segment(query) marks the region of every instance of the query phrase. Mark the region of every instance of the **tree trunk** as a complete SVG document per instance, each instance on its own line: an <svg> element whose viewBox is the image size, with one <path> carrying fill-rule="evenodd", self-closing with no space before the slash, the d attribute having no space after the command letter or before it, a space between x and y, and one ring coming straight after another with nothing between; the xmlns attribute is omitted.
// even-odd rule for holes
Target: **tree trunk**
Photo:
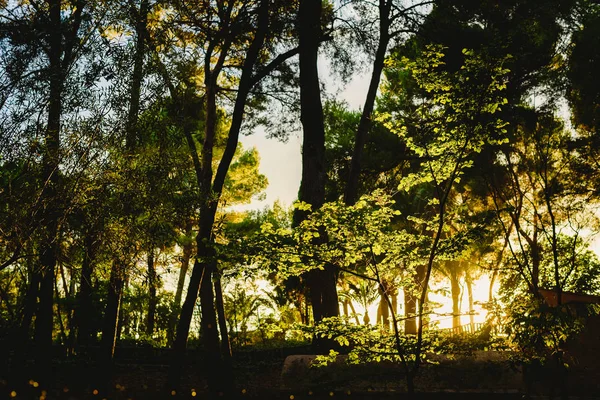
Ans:
<svg viewBox="0 0 600 400"><path fill-rule="evenodd" d="M227 383L231 382L232 376L225 370L223 360L221 356L217 316L215 309L214 295L213 290L212 277L216 269L216 262L214 249L204 244L197 244L201 250L203 255L202 259L209 259L201 266L203 271L199 294L202 313L202 318L201 323L203 335L202 339L203 345L203 364L206 368L206 375L209 387L209 391L213 397L221 397L224 393L234 389Z"/></svg>
<svg viewBox="0 0 600 400"><path fill-rule="evenodd" d="M186 277L193 249L193 244L191 240L183 245L182 251L182 255L180 271L179 275L175 294L174 303L176 307L181 307L181 300ZM191 221L186 222L186 236L190 237L192 233Z"/></svg>
<svg viewBox="0 0 600 400"><path fill-rule="evenodd" d="M61 0L49 0L49 30L48 35L49 81L48 114L42 163L42 197L46 203L45 207L42 240L40 244L39 260L41 268L41 277L39 293L39 305L36 313L35 326L36 367L40 379L47 374L51 360L51 354L53 323L53 299L55 272L58 250L57 242L58 224L58 191L60 136L60 122L62 110L62 100L64 77L61 60L62 53Z"/></svg>
<svg viewBox="0 0 600 400"><path fill-rule="evenodd" d="M29 343L31 338L30 333L31 324L36 311L36 303L39 290L40 276L39 272L33 267L31 260L27 260L27 266L29 270L29 284L24 299L23 314L19 328L16 332L16 336L14 339L14 356L10 367L11 373L17 380L21 380L25 378L30 378L29 371L26 371L26 360L30 354Z"/></svg>
<svg viewBox="0 0 600 400"><path fill-rule="evenodd" d="M216 263L212 232L217 205L212 195L211 185L212 181L212 159L216 126L216 83L207 78L208 83L205 96L206 106L206 118L204 142L202 148L202 166L200 171L196 171L199 183L201 204L200 211L199 230L196 238L197 254L185 301L183 305L173 348L174 357L170 370L168 381L169 389L178 389L185 356L186 345L194 306L199 293L202 315L201 327L202 331L202 341L204 350L203 359L203 364L207 366L206 371L210 394L215 397L227 387L224 383L227 378L223 373L223 366L221 357L217 319L215 308L212 280L212 276L216 268Z"/></svg>
<svg viewBox="0 0 600 400"><path fill-rule="evenodd" d="M420 264L416 269L413 279L413 288L404 288L405 318L405 323L404 325L406 334L417 334L418 330L417 308L419 297L418 293L422 291L423 284L425 279L426 270L426 266ZM426 326L427 316L423 315L423 325Z"/></svg>
<svg viewBox="0 0 600 400"><path fill-rule="evenodd" d="M148 0L142 0L140 6L139 10L132 6L130 11L134 18L133 23L135 27L136 37L136 45L134 57L134 66L132 76L130 91L130 98L126 129L126 146L129 153L133 153L138 141L137 123L140 108L141 88L143 77L143 64L145 52L145 44L147 25L147 20L149 4Z"/></svg>
<svg viewBox="0 0 600 400"><path fill-rule="evenodd" d="M102 361L107 367L111 365L113 360L117 336L118 323L121 299L122 299L124 267L120 260L113 260L111 267L111 271L108 288L107 299L103 321L101 348L101 355Z"/></svg>
<svg viewBox="0 0 600 400"><path fill-rule="evenodd" d="M169 344L174 342L174 341L177 324L177 319L179 315L180 311L183 288L185 284L185 281L189 267L191 257L193 250L193 243L190 241L183 244L181 264L174 300L174 308L170 323L168 335ZM190 219L186 223L186 235L189 239L192 233L192 223Z"/></svg>
<svg viewBox="0 0 600 400"><path fill-rule="evenodd" d="M405 288L404 293L404 303L405 313L404 330L405 334L409 334L413 335L417 334L416 314L417 310L417 302L418 296L411 291Z"/></svg>
<svg viewBox="0 0 600 400"><path fill-rule="evenodd" d="M303 128L302 166L302 177L299 192L298 199L312 205L313 211L323 204L325 196L325 142L324 121L317 62L318 52L322 34L321 27L322 4L320 0L303 0L299 5L298 24L299 46L300 88L301 121ZM313 270L306 274L306 280L309 286L314 320L317 324L323 317L339 316L339 308L337 295L335 270L330 266L326 266L324 270ZM294 226L298 226L308 215L305 211L295 210L293 218Z"/></svg>
<svg viewBox="0 0 600 400"><path fill-rule="evenodd" d="M358 197L358 186L364 148L367 140L367 136L372 124L371 118L382 73L385 61L385 58L390 39L389 30L389 17L392 1L380 1L379 10L379 39L369 86L360 120L355 135L355 140L349 175L344 194L344 202L348 205L353 205L356 201Z"/></svg>
<svg viewBox="0 0 600 400"><path fill-rule="evenodd" d="M38 295L40 282L41 278L39 272L34 270L29 273L29 284L25 295L23 311L23 317L22 317L19 329L19 341L26 343L30 338L30 331L31 325L36 309L36 303Z"/></svg>
<svg viewBox="0 0 600 400"><path fill-rule="evenodd" d="M342 302L342 308L344 317L348 318L349 316L349 304L348 306L349 301L348 299L344 299Z"/></svg>
<svg viewBox="0 0 600 400"><path fill-rule="evenodd" d="M221 282L220 272L216 270L214 283L215 297L215 301L218 319L219 329L221 337L221 351L227 375L230 375L233 380L233 367L231 346L227 326Z"/></svg>
<svg viewBox="0 0 600 400"><path fill-rule="evenodd" d="M382 327L386 331L388 331L390 327L390 312L389 305L385 298L386 292L385 294L384 289L387 293L389 289L387 286L389 286L383 282L381 283L383 284L378 287L378 291L380 296L380 300L378 308L378 322Z"/></svg>
<svg viewBox="0 0 600 400"><path fill-rule="evenodd" d="M471 332L475 332L474 313L474 306L473 287L473 283L471 275L467 269L465 275L465 282L468 294L469 314L470 328Z"/></svg>
<svg viewBox="0 0 600 400"><path fill-rule="evenodd" d="M148 273L149 304L148 309L146 327L146 333L151 339L154 332L156 313L157 301L157 277L155 263L154 253L154 249L150 249L147 259Z"/></svg>
<svg viewBox="0 0 600 400"><path fill-rule="evenodd" d="M74 317L77 327L77 346L86 346L90 344L92 331L92 323L91 319L93 314L92 293L92 280L93 264L95 256L95 238L92 234L87 233L84 240L84 251L77 304Z"/></svg>
<svg viewBox="0 0 600 400"><path fill-rule="evenodd" d="M455 261L447 261L449 268L449 275L451 286L452 308L452 314L453 316L452 321L453 333L460 333L459 331L461 324L461 319L460 300L461 290L457 268L458 263Z"/></svg>
<svg viewBox="0 0 600 400"><path fill-rule="evenodd" d="M531 250L532 270L531 274L532 274L531 280L533 288L534 294L537 295L539 286L539 275L540 265L541 261L540 246L538 242L538 234L537 221L538 223L537 213L534 213L533 224L533 236L530 243Z"/></svg>
<svg viewBox="0 0 600 400"><path fill-rule="evenodd" d="M216 103L217 83L226 54L229 50L226 45L220 49L221 56L212 70L205 68L205 132L200 159L190 131L186 135L196 173L199 189L200 211L199 231L196 239L197 247L197 254L185 301L184 301L173 347L174 358L169 372L168 385L171 389L179 386L179 376L183 366L187 338L195 301L199 293L202 309L202 324L204 356L210 395L216 396L230 392L233 388L231 384L233 377L231 373L224 373L220 351L212 283L211 278L217 267L212 232L216 210L226 177L238 144L238 140L244 114L244 110L248 95L254 83L253 71L268 31L269 19L269 1L263 0L259 6L258 23L256 32L245 57L225 150L217 168L213 182L213 150L216 133L217 111ZM206 66L212 65L212 55L208 52L204 61Z"/></svg>
<svg viewBox="0 0 600 400"><path fill-rule="evenodd" d="M360 321L358 317L358 315L353 304L351 300L349 300L349 306L353 316L354 316L356 324L359 325L360 325Z"/></svg>
<svg viewBox="0 0 600 400"><path fill-rule="evenodd" d="M490 279L488 291L488 301L491 305L494 299L493 292L494 285L498 274L498 270L496 267L492 272Z"/></svg>

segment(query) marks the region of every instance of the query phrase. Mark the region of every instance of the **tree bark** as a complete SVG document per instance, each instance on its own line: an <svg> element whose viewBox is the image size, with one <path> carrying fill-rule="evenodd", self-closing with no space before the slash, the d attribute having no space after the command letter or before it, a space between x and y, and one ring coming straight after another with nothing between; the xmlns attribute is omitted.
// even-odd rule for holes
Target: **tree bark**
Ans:
<svg viewBox="0 0 600 400"><path fill-rule="evenodd" d="M169 337L169 343L173 343L174 341L178 318L180 311L182 295L193 249L193 243L190 241L183 244L181 264L174 300L174 310L171 318L168 335ZM190 237L192 233L192 223L190 219L186 223L186 236Z"/></svg>
<svg viewBox="0 0 600 400"><path fill-rule="evenodd" d="M299 192L298 199L312 205L313 211L323 204L325 197L325 142L324 121L317 62L319 45L322 37L321 22L322 4L320 0L304 0L300 2L298 18L299 50L301 122L303 127L302 166L302 177ZM317 324L323 317L339 316L339 309L336 284L336 274L332 266L326 266L324 270L314 270L307 273L306 280L309 286L314 320ZM293 217L294 226L298 226L307 216L307 212L296 210Z"/></svg>
<svg viewBox="0 0 600 400"><path fill-rule="evenodd" d="M359 325L360 325L360 321L358 317L358 315L353 304L351 300L348 300L348 303L351 311L355 319L356 324Z"/></svg>
<svg viewBox="0 0 600 400"><path fill-rule="evenodd" d="M42 162L42 197L46 203L44 215L42 240L40 244L39 259L41 270L41 278L38 296L39 302L35 320L35 332L34 336L36 351L36 362L38 378L45 384L44 377L48 376L51 354L53 323L53 301L55 270L58 252L57 241L59 211L57 202L59 170L60 130L64 76L61 59L63 48L62 43L61 0L48 0L49 14L48 50L49 66L49 88L47 124L44 143L45 147Z"/></svg>
<svg viewBox="0 0 600 400"><path fill-rule="evenodd" d="M176 289L174 301L176 307L180 307L183 290L185 284L185 280L189 266L190 261L193 250L193 244L191 240L183 245L182 252L181 266ZM186 223L186 237L191 237L192 233L192 223L190 219Z"/></svg>
<svg viewBox="0 0 600 400"><path fill-rule="evenodd" d="M157 301L157 277L155 263L154 253L154 249L151 249L148 254L147 258L148 276L149 302L147 318L146 325L146 333L151 339L154 332L155 324Z"/></svg>
<svg viewBox="0 0 600 400"><path fill-rule="evenodd" d="M419 265L416 269L413 279L413 285L414 289L412 291L405 288L404 291L405 317L405 321L404 325L406 334L417 334L418 329L417 308L419 300L419 297L418 293L421 292L425 279L426 269L426 265ZM427 325L425 324L427 318L424 314L423 319L423 325Z"/></svg>
<svg viewBox="0 0 600 400"><path fill-rule="evenodd" d="M133 5L130 10L135 28L136 36L136 44L134 56L134 66L132 76L130 91L130 98L126 129L126 146L129 153L133 152L137 144L138 139L137 124L140 107L141 90L141 86L143 78L143 72L147 23L149 4L148 0L142 0L138 11Z"/></svg>
<svg viewBox="0 0 600 400"><path fill-rule="evenodd" d="M471 275L467 269L465 272L465 283L467 288L469 308L469 317L471 332L475 332L474 312L474 308L473 285L473 281Z"/></svg>
<svg viewBox="0 0 600 400"><path fill-rule="evenodd" d="M460 298L461 292L458 271L456 271L454 265L458 263L454 261L449 261L446 263L451 264L449 274L451 285L452 309L452 325L454 333L460 333L459 331L461 324Z"/></svg>
<svg viewBox="0 0 600 400"><path fill-rule="evenodd" d="M168 379L168 389L178 389L185 356L185 352L194 306L199 293L202 313L201 321L204 363L207 367L206 371L211 395L216 397L224 387L223 383L225 378L223 370L213 292L212 276L216 268L216 264L212 232L217 205L212 195L212 159L216 126L217 113L216 102L216 82L207 76L207 84L205 98L205 135L202 149L201 170L196 172L200 191L199 195L201 202L198 234L196 238L197 248L197 253L186 297L182 308L173 348L174 356ZM191 151L196 151L194 147Z"/></svg>
<svg viewBox="0 0 600 400"><path fill-rule="evenodd" d="M211 278L217 267L212 232L218 203L226 177L237 147L246 102L254 81L253 72L268 31L269 19L269 2L264 0L259 4L257 29L246 55L243 65L226 146L213 180L213 152L217 114L216 104L217 82L231 42L226 39L220 45L220 56L212 68L214 43L209 43L205 61L205 132L200 159L190 131L185 134L194 164L199 188L200 210L199 231L196 239L197 247L197 255L185 300L183 304L173 347L173 359L167 384L169 388L177 388L183 364L188 333L195 302L199 294L202 310L202 324L204 352L204 359L211 396L217 396L221 393L226 394L232 390L232 374L224 373L220 349L213 290ZM274 61L282 64L287 58L278 58ZM178 96L172 84L170 88L173 96Z"/></svg>
<svg viewBox="0 0 600 400"><path fill-rule="evenodd" d="M416 315L417 309L417 302L418 296L413 293L405 288L404 293L404 305L405 311L404 330L405 334L417 335Z"/></svg>
<svg viewBox="0 0 600 400"><path fill-rule="evenodd" d="M123 283L124 267L120 260L113 260L111 267L110 279L108 288L107 299L103 321L101 348L101 353L102 363L108 367L112 362L114 355L117 336L118 323L123 287Z"/></svg>
<svg viewBox="0 0 600 400"><path fill-rule="evenodd" d="M378 286L378 291L380 296L380 300L378 308L378 322L382 327L386 331L388 331L390 327L390 309L388 304L385 298L387 292L389 292L389 285L385 282L382 281L381 285Z"/></svg>
<svg viewBox="0 0 600 400"><path fill-rule="evenodd" d="M358 186L361 169L362 157L368 134L372 124L371 119L378 89L385 61L385 58L390 39L389 28L389 20L392 1L379 0L379 39L368 90L360 120L355 135L355 139L348 180L345 188L344 199L345 204L350 205L354 205L358 197Z"/></svg>
<svg viewBox="0 0 600 400"><path fill-rule="evenodd" d="M90 344L92 331L92 323L91 319L93 310L92 297L92 280L93 264L95 256L95 237L88 232L85 237L84 242L84 251L77 304L75 312L75 320L77 327L77 346L86 346Z"/></svg>
<svg viewBox="0 0 600 400"><path fill-rule="evenodd" d="M226 375L231 377L230 383L233 387L234 383L233 365L232 353L229 334L228 333L227 324L224 306L224 302L221 281L220 272L216 270L214 284L215 296L215 303L217 312L220 336L221 336L221 352L223 359Z"/></svg>

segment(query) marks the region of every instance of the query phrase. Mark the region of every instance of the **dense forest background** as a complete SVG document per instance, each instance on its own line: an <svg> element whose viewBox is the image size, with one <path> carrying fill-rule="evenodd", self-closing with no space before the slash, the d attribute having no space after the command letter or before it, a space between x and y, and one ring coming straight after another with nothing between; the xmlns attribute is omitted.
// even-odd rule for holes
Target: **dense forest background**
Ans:
<svg viewBox="0 0 600 400"><path fill-rule="evenodd" d="M586 318L598 314L593 305L576 312L564 305L575 295L600 295L600 261L592 244L599 229L600 181L600 6L593 0L425 1L217 0L196 2L141 0L0 0L0 340L3 358L0 377L24 377L48 386L58 346L64 359L91 356L109 378L117 345L172 348L166 389L178 388L186 363L186 348L199 348L210 395L229 394L236 385L231 353L248 346L278 347L309 342L325 362L342 350L355 362L390 360L403 366L408 392L428 354L444 348L453 335L472 333L476 345L519 351L524 361L549 360L565 370L564 344L584 328ZM260 156L255 148L242 148L239 138L260 128L277 141L302 135L302 176L297 203L290 209L277 203L261 211L234 211L262 195L269 182L259 171ZM323 60L342 84L359 74L369 81L362 108L355 110L325 89ZM452 330L438 330L439 304L429 298L442 293L452 303ZM485 277L487 299L475 305L475 284ZM475 323L475 308L487 310L485 323Z"/></svg>

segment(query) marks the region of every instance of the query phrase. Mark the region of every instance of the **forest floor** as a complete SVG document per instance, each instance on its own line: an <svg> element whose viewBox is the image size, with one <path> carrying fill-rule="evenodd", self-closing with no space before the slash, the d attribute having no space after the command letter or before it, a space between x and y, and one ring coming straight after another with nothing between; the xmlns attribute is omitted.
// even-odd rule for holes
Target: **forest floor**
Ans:
<svg viewBox="0 0 600 400"><path fill-rule="evenodd" d="M110 385L103 390L98 383L102 373L97 366L81 358L54 358L49 387L43 388L32 381L23 380L19 385L0 375L0 398L66 400L124 400L185 399L206 398L206 384L203 371L198 367L197 358L189 357L179 393L168 393L164 391L168 369L164 352L151 349L138 349L128 356L123 350L116 360ZM275 399L288 400L341 399L402 399L407 397L403 380L396 367L370 366L354 369L332 365L329 370L313 371L295 371L291 376L282 374L285 358L291 353L307 353L307 348L255 352L238 352L234 358L236 382L234 391L238 399ZM458 363L424 368L418 382L416 399L464 399L480 400L522 399L525 393L520 372L501 372L505 365ZM574 399L600 399L600 390L576 391ZM538 395L531 398L551 398L552 390L534 390ZM538 382L536 386L548 389L547 384ZM491 386L485 382L498 383Z"/></svg>

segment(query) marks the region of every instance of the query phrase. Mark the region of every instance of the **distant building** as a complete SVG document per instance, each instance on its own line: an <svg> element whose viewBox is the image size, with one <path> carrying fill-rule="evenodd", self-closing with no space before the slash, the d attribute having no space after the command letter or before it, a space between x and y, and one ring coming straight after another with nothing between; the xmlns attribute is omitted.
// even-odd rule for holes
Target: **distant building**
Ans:
<svg viewBox="0 0 600 400"><path fill-rule="evenodd" d="M562 304L600 304L600 296L568 292L561 292L561 300ZM539 289L540 294L542 295L547 304L554 307L557 306L557 294L555 290Z"/></svg>

